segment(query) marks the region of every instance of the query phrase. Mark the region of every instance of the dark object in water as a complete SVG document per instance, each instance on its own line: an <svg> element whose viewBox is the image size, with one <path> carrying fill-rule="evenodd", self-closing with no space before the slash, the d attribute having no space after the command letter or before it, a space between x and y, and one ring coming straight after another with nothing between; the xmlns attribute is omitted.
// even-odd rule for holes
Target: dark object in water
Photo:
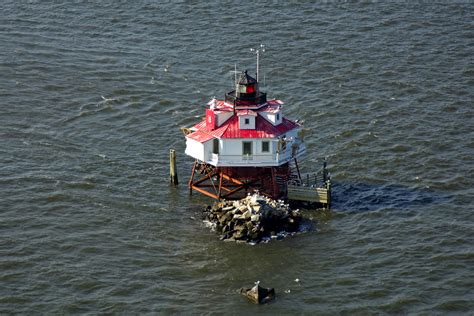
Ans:
<svg viewBox="0 0 474 316"><path fill-rule="evenodd" d="M255 286L251 288L242 288L240 289L240 293L246 296L248 299L257 304L263 304L267 303L275 298L275 292L274 288L264 288L260 286L258 281Z"/></svg>

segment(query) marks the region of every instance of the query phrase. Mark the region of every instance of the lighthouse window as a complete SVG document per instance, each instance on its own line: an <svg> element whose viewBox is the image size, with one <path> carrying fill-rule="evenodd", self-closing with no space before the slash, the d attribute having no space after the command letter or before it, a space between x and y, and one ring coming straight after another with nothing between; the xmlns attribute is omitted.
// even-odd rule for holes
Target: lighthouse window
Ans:
<svg viewBox="0 0 474 316"><path fill-rule="evenodd" d="M213 153L215 154L219 154L219 141L218 139L214 139L213 142Z"/></svg>
<svg viewBox="0 0 474 316"><path fill-rule="evenodd" d="M268 153L269 151L269 141L262 141L262 152Z"/></svg>
<svg viewBox="0 0 474 316"><path fill-rule="evenodd" d="M250 123L250 122L249 118L245 118L244 123L245 125L249 125Z"/></svg>
<svg viewBox="0 0 474 316"><path fill-rule="evenodd" d="M280 115L278 112L276 115L276 120L279 121L280 119Z"/></svg>
<svg viewBox="0 0 474 316"><path fill-rule="evenodd" d="M243 142L243 155L247 155L248 156L252 155L252 142Z"/></svg>

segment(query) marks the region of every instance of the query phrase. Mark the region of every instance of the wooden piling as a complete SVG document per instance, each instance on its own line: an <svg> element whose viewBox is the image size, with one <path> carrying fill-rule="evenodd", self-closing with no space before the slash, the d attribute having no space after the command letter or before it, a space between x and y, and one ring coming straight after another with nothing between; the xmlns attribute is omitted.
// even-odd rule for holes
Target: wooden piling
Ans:
<svg viewBox="0 0 474 316"><path fill-rule="evenodd" d="M327 176L327 161L325 157L323 164L323 181L325 184L328 179Z"/></svg>
<svg viewBox="0 0 474 316"><path fill-rule="evenodd" d="M174 149L170 149L170 183L174 185L178 185L178 176L176 170L177 170L176 165L176 153Z"/></svg>

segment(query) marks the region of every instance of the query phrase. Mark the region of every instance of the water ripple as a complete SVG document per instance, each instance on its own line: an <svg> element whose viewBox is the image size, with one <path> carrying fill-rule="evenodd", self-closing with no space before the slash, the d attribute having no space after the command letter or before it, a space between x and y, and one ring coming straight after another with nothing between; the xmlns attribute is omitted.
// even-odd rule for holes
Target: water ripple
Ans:
<svg viewBox="0 0 474 316"><path fill-rule="evenodd" d="M312 3L276 2L233 5L227 2L91 2L53 3L34 1L5 1L0 19L0 94L2 101L0 120L0 281L0 314L58 313L205 314L243 313L294 314L454 314L474 311L470 295L472 267L473 126L473 84L472 3ZM268 49L261 59L263 87L270 97L284 99L286 115L306 121L308 156L300 168L310 170L327 156L334 184L332 213L304 210L316 228L280 242L253 246L222 243L198 221L200 207L210 201L189 193L184 183L175 189L168 185L168 148L177 149L180 181L186 182L192 162L183 154L184 142L180 127L189 126L202 117L204 106L211 97L221 98L231 87L234 64L240 69L255 69L255 57L245 51L263 42ZM249 304L237 291L258 281L277 290L277 301L263 309Z"/></svg>

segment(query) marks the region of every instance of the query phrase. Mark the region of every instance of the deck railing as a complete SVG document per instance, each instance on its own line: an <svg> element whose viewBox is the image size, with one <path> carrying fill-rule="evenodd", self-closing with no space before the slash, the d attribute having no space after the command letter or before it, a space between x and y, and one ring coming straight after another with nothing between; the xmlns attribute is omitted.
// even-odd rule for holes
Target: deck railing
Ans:
<svg viewBox="0 0 474 316"><path fill-rule="evenodd" d="M292 180L287 184L300 186L304 187L317 188L328 187L330 184L330 176L326 168L326 164L325 161L322 168L316 172L304 173L301 174L301 180L295 179Z"/></svg>
<svg viewBox="0 0 474 316"><path fill-rule="evenodd" d="M219 154L211 154L211 161L214 163L219 163L240 164L244 163L255 164L266 164L264 163L272 164L279 163L282 161L287 161L293 158L292 151L288 150L282 153L262 154L243 155ZM296 153L297 157L301 155L306 151L303 149Z"/></svg>
<svg viewBox="0 0 474 316"><path fill-rule="evenodd" d="M324 162L323 168L316 172L301 174L301 180L292 180L287 183L287 195L288 199L298 201L315 202L324 205L328 209L330 208L331 200L331 185L330 176L326 168L326 162Z"/></svg>

